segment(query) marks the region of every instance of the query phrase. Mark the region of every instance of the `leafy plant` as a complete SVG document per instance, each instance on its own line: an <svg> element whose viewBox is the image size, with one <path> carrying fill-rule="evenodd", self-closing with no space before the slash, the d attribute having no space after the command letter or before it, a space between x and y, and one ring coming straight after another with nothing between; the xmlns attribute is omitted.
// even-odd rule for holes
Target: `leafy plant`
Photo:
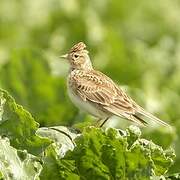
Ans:
<svg viewBox="0 0 180 180"><path fill-rule="evenodd" d="M38 129L38 125L29 113L21 106L15 103L14 99L4 90L0 90L0 159L0 173L2 178L9 179L65 179L134 179L167 178L171 179L178 178L179 175L172 175L166 178L165 175L169 168L173 163L175 156L173 149L164 150L159 146L148 140L141 138L141 133L140 129L134 126L131 126L125 131L109 128L105 130L93 127L85 127L81 133L74 129L61 126L49 127L43 127Z"/></svg>
<svg viewBox="0 0 180 180"><path fill-rule="evenodd" d="M0 169L1 175L0 177L2 177L5 179L29 179L37 179L42 169L42 167L41 163L38 158L30 154L25 150L24 151L18 150L10 146L9 140L6 138L1 138L0 141Z"/></svg>
<svg viewBox="0 0 180 180"><path fill-rule="evenodd" d="M6 91L2 90L0 90L0 107L1 111L0 115L0 135L1 137L5 136L9 138L11 145L16 148L23 150L25 149L26 150L32 154L37 155L43 152L46 147L50 144L49 140L36 135L36 131L38 128L38 124L33 118L30 113L25 110L24 110L22 106L16 104L14 100Z"/></svg>

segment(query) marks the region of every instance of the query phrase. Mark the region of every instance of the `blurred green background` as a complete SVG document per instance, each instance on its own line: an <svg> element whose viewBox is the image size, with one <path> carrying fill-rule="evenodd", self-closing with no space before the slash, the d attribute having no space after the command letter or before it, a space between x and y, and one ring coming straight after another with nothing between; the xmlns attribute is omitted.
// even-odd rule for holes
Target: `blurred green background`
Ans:
<svg viewBox="0 0 180 180"><path fill-rule="evenodd" d="M66 78L68 71L68 65L65 61L60 60L59 56L67 52L71 46L80 41L84 41L87 44L94 66L108 75L125 88L133 98L146 109L161 118L166 120L174 127L173 131L158 127L154 128L147 128L143 129L144 137L150 139L166 148L170 146L174 148L177 156L176 161L170 172L178 172L180 168L180 70L180 0L155 0L151 1L143 0L127 0L122 1L100 0L96 1L70 0L66 1L62 0L14 0L10 1L2 0L0 2L0 87L8 90L18 103L22 105L29 110L41 126L64 125L72 126L72 125L92 118L79 112L69 100L66 91ZM117 127L121 127L120 123Z"/></svg>

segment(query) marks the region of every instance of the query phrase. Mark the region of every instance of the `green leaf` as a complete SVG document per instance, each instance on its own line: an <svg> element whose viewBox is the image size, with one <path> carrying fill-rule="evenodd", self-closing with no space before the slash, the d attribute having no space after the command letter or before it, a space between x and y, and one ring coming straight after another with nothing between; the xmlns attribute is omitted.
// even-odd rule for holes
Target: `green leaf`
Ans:
<svg viewBox="0 0 180 180"><path fill-rule="evenodd" d="M80 179L80 178L77 174L76 168L74 162L75 161L69 160L71 161L63 160L61 162L60 158L64 157L64 156L68 150L73 150L75 145L74 140L79 134L74 130L72 128L68 128L63 126L56 126L54 127L48 127L50 128L43 127L38 129L37 132L40 136L47 137L53 140L54 142L53 144L46 149L44 158L43 159L43 169L41 175L41 179L62 179L67 180L65 179L73 180Z"/></svg>
<svg viewBox="0 0 180 180"><path fill-rule="evenodd" d="M42 166L39 160L34 156L27 153L27 151L19 151L14 148L11 146L10 145L9 141L7 138L3 138L3 139L0 137L0 180L1 178L6 179L16 180L25 179L38 179L40 173L42 169Z"/></svg>
<svg viewBox="0 0 180 180"><path fill-rule="evenodd" d="M131 126L123 133L115 129L110 128L105 131L101 129L95 128L86 128L83 132L81 136L75 139L76 145L73 151L69 151L61 160L62 163L67 162L74 162L75 168L77 168L77 171L82 179L144 179L148 179L151 177L163 175L168 169L172 165L174 157L174 152L169 152L163 151L163 149L150 141L140 138L141 133L139 129Z"/></svg>
<svg viewBox="0 0 180 180"><path fill-rule="evenodd" d="M73 180L79 180L80 178L78 174L77 169L73 160L61 160L60 161L59 156L57 153L55 144L52 144L46 149L44 158L42 159L44 163L43 164L43 169L40 175L40 178L44 180L54 179L59 180L68 180L66 179Z"/></svg>
<svg viewBox="0 0 180 180"><path fill-rule="evenodd" d="M55 146L56 148L56 152L59 157L64 157L64 156L68 150L73 150L75 145L74 140L78 135L78 133L74 130L72 128L68 128L64 126L56 126L52 127L44 127L40 128L37 130L37 134L43 137L46 137L54 141Z"/></svg>
<svg viewBox="0 0 180 180"><path fill-rule="evenodd" d="M156 175L160 175L166 173L168 169L167 167L170 167L173 163L173 161L175 158L174 150L170 149L172 150L167 151L163 151L162 147L158 146L151 142L148 146L150 146L151 153L151 157L153 161L154 165L154 170Z"/></svg>
<svg viewBox="0 0 180 180"><path fill-rule="evenodd" d="M30 113L26 111L23 107L17 104L16 103L14 99L5 91L1 89L0 90L0 136L5 136L9 138L12 146L18 149L24 150L25 149L32 154L37 155L41 153L51 142L46 138L41 138L40 136L36 135L36 129L37 131L39 125L38 124L31 115Z"/></svg>
<svg viewBox="0 0 180 180"><path fill-rule="evenodd" d="M127 133L127 137L128 145L131 146L132 146L133 142L134 143L139 137L140 139L141 133L140 129L135 126L129 126L126 132Z"/></svg>

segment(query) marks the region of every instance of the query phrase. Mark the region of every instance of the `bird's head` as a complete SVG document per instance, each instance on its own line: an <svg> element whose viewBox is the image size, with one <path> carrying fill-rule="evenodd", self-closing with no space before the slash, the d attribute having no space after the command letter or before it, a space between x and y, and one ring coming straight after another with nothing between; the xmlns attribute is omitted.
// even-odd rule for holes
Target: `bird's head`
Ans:
<svg viewBox="0 0 180 180"><path fill-rule="evenodd" d="M88 51L86 49L86 45L82 42L78 42L80 43L75 44L70 50L68 53L60 57L63 58L64 58L68 60L70 64L72 70L73 69L81 69L85 70L92 69L92 66L90 58L88 54Z"/></svg>

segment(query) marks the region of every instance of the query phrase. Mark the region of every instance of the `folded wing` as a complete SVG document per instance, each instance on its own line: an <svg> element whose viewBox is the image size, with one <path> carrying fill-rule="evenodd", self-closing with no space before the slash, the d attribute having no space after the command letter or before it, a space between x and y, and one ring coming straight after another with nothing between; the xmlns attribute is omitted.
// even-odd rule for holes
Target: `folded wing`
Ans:
<svg viewBox="0 0 180 180"><path fill-rule="evenodd" d="M127 96L111 79L102 73L97 71L92 71L87 72L74 74L73 79L74 85L73 83L74 91L85 101L87 101L99 104L104 110L110 113L118 116L123 117L129 120L145 125L147 123L142 119L136 116L136 110L134 106L134 104L130 97Z"/></svg>
<svg viewBox="0 0 180 180"><path fill-rule="evenodd" d="M165 126L171 126L166 123L145 110L138 105L123 91L108 77L102 73L98 71L92 71L91 69L91 71L74 74L73 78L73 85L75 93L76 93L85 101L87 101L101 105L101 109L117 116L123 117L131 121L133 121L139 124L143 125L147 125L147 122L143 119L150 119Z"/></svg>

